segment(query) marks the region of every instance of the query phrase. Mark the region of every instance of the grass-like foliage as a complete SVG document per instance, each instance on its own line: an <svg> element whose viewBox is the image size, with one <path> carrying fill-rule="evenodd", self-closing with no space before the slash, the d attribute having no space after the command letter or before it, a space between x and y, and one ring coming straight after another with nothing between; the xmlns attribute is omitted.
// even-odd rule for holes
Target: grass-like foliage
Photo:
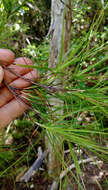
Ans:
<svg viewBox="0 0 108 190"><path fill-rule="evenodd" d="M60 155L59 145L57 149L57 139L60 139L63 144L67 143L69 150L70 148L71 155L76 167L77 174L81 174L80 166L79 166L77 157L73 150L76 145L79 149L84 148L87 152L92 153L102 160L108 160L108 150L107 146L108 132L107 124L108 120L108 83L107 79L108 75L108 68L107 64L108 56L106 51L108 44L107 42L101 43L93 43L94 39L97 34L97 29L100 25L96 26L99 20L96 20L92 25L90 30L85 37L72 42L69 51L64 55L63 55L61 60L55 69L49 71L46 64L44 62L40 69L42 74L42 69L46 67L46 74L42 75L38 88L34 87L30 88L34 91L30 96L31 102L33 106L39 113L41 119L35 122L38 126L48 130L48 137L54 148L55 152L60 159L63 165L64 169L67 165L64 161L63 153ZM62 102L61 104L51 105L51 100L55 98ZM38 68L40 65L34 65L33 68ZM57 80L59 81L59 84L54 85Z"/></svg>
<svg viewBox="0 0 108 190"><path fill-rule="evenodd" d="M48 131L48 136L49 140L52 144L57 155L61 159L62 167L66 168L68 165L65 163L64 158L57 147L57 139L61 139L61 141L65 149L64 143L69 147L71 156L74 161L76 168L77 174L80 176L81 172L77 157L74 151L74 146L80 149L83 148L87 151L87 154L93 152L93 154L103 160L108 161L108 129L107 125L108 119L108 57L107 52L108 42L104 41L94 42L98 34L98 29L103 18L103 14L104 10L100 11L100 17L94 21L90 29L87 34L83 37L71 41L71 45L67 53L61 57L59 64L56 68L52 70L48 68L49 50L49 41L47 40L37 48L35 45L32 45L22 51L30 56L31 49L36 53L36 57L31 56L35 63L32 68L40 70L41 75L39 84L35 84L27 90L30 92L29 99L34 110L39 117L36 117L32 110L29 114L30 120L31 118L30 127L33 124L42 129L41 136L42 139L45 129ZM6 170L3 166L0 176L5 175L7 171L12 171L13 166L21 165L22 161L26 161L26 157L29 157L29 153L33 151L34 148L40 139L37 140L32 146L26 147L26 151L15 161L12 154L11 156L14 161ZM62 102L61 107L60 104L53 106L50 100L55 98ZM15 125L21 126L21 122L16 121ZM55 80L56 82L58 78L60 83L55 85ZM5 158L7 164L7 154ZM7 3L4 0L3 3ZM55 142L53 141L55 136Z"/></svg>

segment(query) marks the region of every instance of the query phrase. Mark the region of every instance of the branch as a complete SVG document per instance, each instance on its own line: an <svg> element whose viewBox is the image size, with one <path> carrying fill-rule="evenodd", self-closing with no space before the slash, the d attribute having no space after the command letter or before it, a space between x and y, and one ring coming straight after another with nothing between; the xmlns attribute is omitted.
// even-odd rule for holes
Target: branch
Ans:
<svg viewBox="0 0 108 190"><path fill-rule="evenodd" d="M61 173L59 178L60 180L69 172L76 167L75 164L71 164L73 165L70 165L67 169L62 172ZM90 158L78 161L79 165L83 163L87 163L93 161L93 159L97 158L95 157L91 157L93 158Z"/></svg>
<svg viewBox="0 0 108 190"><path fill-rule="evenodd" d="M44 152L43 152L41 156L37 158L37 159L25 174L21 179L21 182L28 182L33 174L33 173L37 171L45 158L47 154L47 151L46 151Z"/></svg>
<svg viewBox="0 0 108 190"><path fill-rule="evenodd" d="M63 179L68 172L69 172L76 167L75 164L70 165L67 169L66 167L66 170L62 171L59 177L59 178L56 179L52 184L50 190L57 190L59 185L59 181ZM79 165L83 163L87 163L93 161L93 159L97 158L95 157L91 157L93 158L90 158L83 160L78 161Z"/></svg>

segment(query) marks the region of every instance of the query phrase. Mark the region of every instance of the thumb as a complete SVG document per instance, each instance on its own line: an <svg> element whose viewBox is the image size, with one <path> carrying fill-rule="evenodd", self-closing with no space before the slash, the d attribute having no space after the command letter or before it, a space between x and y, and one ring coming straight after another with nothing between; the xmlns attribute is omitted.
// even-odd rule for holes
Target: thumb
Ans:
<svg viewBox="0 0 108 190"><path fill-rule="evenodd" d="M2 67L0 65L0 85L2 81L4 76L4 71Z"/></svg>

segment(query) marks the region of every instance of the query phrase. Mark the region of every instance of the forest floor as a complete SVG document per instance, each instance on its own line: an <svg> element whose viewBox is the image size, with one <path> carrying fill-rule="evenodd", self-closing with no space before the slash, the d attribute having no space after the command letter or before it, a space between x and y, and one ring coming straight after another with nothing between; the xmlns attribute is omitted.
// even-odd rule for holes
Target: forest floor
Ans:
<svg viewBox="0 0 108 190"><path fill-rule="evenodd" d="M96 158L95 157L93 161L86 161L91 157L92 159L93 157L93 156L92 152L90 157L90 152L85 152L86 151L82 149L81 152L81 159L80 161L82 162L85 160L86 160L84 164L82 163L80 165L82 173L80 179L81 184L83 184L83 186L84 190L108 190L108 164ZM52 187L53 181L50 177L49 179L46 168L46 165L44 161L43 163L39 169L31 178L28 182L28 183L21 182L19 181L15 182L15 180L10 177L8 177L2 180L2 185L1 190L54 190ZM63 185L61 190L79 190L78 184L72 177L71 173L69 171L65 180L63 177L62 183L63 181ZM70 156L70 153L67 151L65 151L65 160L68 160ZM75 176L76 172L75 169L70 170L74 173ZM73 163L72 159L71 161L70 159L70 165L74 164ZM78 158L78 160L80 159L79 154L76 153ZM58 186L57 190L59 190L59 183ZM88 153L89 153L89 158L88 155Z"/></svg>

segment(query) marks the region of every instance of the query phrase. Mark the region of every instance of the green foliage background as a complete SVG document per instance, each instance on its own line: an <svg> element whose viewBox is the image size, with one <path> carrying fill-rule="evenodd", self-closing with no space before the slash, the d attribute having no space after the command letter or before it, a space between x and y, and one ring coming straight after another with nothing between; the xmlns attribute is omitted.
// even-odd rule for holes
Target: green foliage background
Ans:
<svg viewBox="0 0 108 190"><path fill-rule="evenodd" d="M108 57L107 53L108 49L108 31L107 27L108 19L108 5L106 0L103 8L101 1L73 1L73 13L72 28L71 45L69 51L62 57L61 61L55 70L50 70L50 77L47 79L47 74L49 70L48 66L49 54L49 40L46 36L49 27L50 17L50 1L45 1L23 0L25 1L15 0L11 1L7 0L2 0L0 4L0 46L4 48L8 48L13 50L17 56L25 55L29 57L33 60L34 64L33 68L38 69L41 75L41 79L39 85L35 84L29 89L30 93L30 97L29 98L34 109L28 112L29 119L22 117L14 122L11 130L8 135L13 137L14 143L10 145L5 145L5 139L3 139L4 130L1 134L0 157L0 177L6 177L7 175L16 177L23 166L28 163L30 164L33 162L39 142L44 147L43 137L46 129L47 129L49 136L48 136L53 145L56 143L52 141L53 137L62 139L63 145L66 143L71 153L71 157L74 161L76 166L76 171L80 177L81 171L78 162L77 157L74 152L74 148L76 145L79 149L84 148L89 153L93 152L93 153L106 162L108 158L108 129L107 125L108 121ZM49 98L55 97L64 102L63 107L56 107L52 110L49 104ZM54 82L58 77L63 85L63 89L54 87ZM63 114L58 117L55 115L56 111L63 109ZM60 157L63 169L68 166L64 163L64 159L61 155ZM32 135L35 130L37 131L37 135L32 137ZM58 156L59 154L59 150L55 149ZM36 117L35 110L39 113Z"/></svg>

